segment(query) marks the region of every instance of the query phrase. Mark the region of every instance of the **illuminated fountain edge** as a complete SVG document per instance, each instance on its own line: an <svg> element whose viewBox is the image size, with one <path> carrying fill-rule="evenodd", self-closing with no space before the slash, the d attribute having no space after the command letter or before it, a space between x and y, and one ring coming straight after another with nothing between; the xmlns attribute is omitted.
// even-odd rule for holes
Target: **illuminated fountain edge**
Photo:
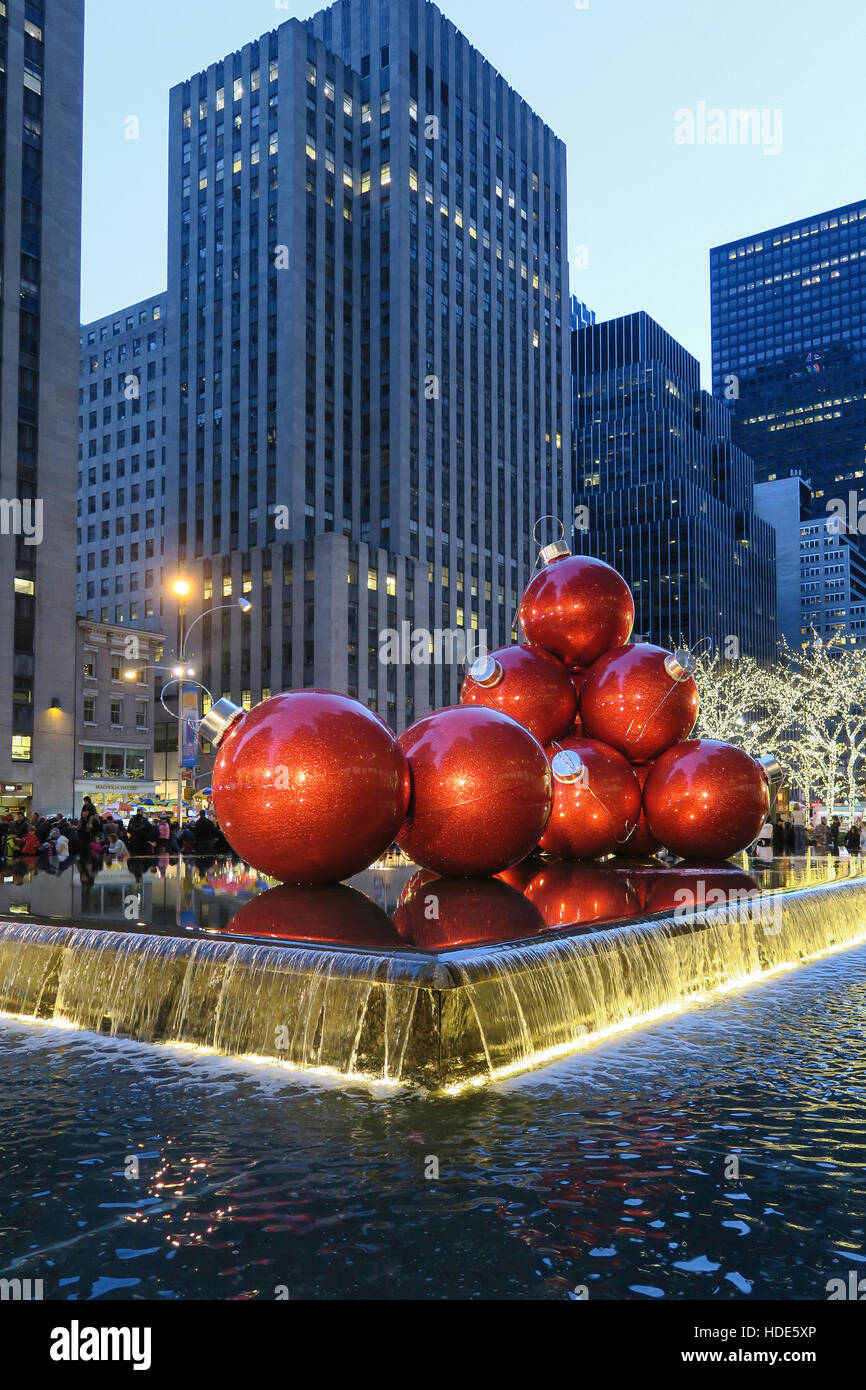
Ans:
<svg viewBox="0 0 866 1390"><path fill-rule="evenodd" d="M517 943L466 948L433 955L164 936L0 921L0 1014L266 1062L293 1069L453 1091L530 1069L617 1033L866 940L866 883L849 879L680 914L639 918L595 930L569 929Z"/></svg>

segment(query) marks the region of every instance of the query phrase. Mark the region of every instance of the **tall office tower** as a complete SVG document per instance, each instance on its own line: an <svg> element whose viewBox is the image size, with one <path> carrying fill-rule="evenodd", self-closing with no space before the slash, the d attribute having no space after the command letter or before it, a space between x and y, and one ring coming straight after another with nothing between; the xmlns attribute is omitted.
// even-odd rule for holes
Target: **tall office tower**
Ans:
<svg viewBox="0 0 866 1390"><path fill-rule="evenodd" d="M776 581L778 630L794 651L809 644L815 635L837 647L863 647L866 643L866 563L854 538L847 534L838 517L812 518L811 491L808 482L797 474L754 485L755 511L774 528L776 535Z"/></svg>
<svg viewBox="0 0 866 1390"><path fill-rule="evenodd" d="M752 511L753 472L750 459L730 439L730 412L700 388L700 363L644 312L577 330L574 335L577 534L583 551L600 557L623 573L635 593L637 635L661 645L710 639L724 656L751 655L762 661L773 658L776 640L773 530Z"/></svg>
<svg viewBox="0 0 866 1390"><path fill-rule="evenodd" d="M80 338L78 506L78 613L103 623L159 630L164 579L163 550L166 500L172 508L176 497L176 474L169 470L166 449L166 295L162 293L81 327Z"/></svg>
<svg viewBox="0 0 866 1390"><path fill-rule="evenodd" d="M0 786L6 802L43 810L71 810L73 783L75 662L75 400L79 304L83 50L83 0L47 6L40 0L5 0L0 6L0 433L0 765Z"/></svg>
<svg viewBox="0 0 866 1390"><path fill-rule="evenodd" d="M866 200L714 248L710 254L713 340L713 387L715 395L730 402L733 412L733 439L754 458L756 481L763 482L799 473L811 480L814 516L827 516L828 504L855 492L851 531L856 532L859 502L866 513Z"/></svg>
<svg viewBox="0 0 866 1390"><path fill-rule="evenodd" d="M358 696L397 728L458 694L463 648L505 640L535 557L532 523L547 512L562 516L571 501L569 309L564 146L451 23L425 0L342 0L303 24L292 20L172 90L170 113L169 282L170 395L176 399L178 476L176 549L206 607L250 593L254 613L206 619L202 630L205 679L214 691L249 701L287 686L328 686Z"/></svg>

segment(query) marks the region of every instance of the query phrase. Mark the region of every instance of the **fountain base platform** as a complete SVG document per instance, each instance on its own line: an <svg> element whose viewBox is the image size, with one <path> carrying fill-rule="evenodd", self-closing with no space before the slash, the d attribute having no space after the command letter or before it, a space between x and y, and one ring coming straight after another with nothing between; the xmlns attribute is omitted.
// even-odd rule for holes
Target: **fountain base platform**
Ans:
<svg viewBox="0 0 866 1390"><path fill-rule="evenodd" d="M613 924L559 929L522 941L433 952L284 943L0 921L0 1013L153 1043L183 1046L345 1077L449 1091L500 1079L577 1051L605 1037L866 940L866 882L858 877L787 890L689 913L660 914Z"/></svg>

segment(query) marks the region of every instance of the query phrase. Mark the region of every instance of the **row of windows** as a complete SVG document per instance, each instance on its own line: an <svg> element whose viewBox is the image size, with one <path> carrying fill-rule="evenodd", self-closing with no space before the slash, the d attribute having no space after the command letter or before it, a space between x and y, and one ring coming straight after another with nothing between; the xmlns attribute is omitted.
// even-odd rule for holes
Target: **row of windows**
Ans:
<svg viewBox="0 0 866 1390"><path fill-rule="evenodd" d="M143 309L138 312L138 324L143 325L150 321L158 322L162 317L162 306L156 304L151 310ZM119 336L123 330L120 320L115 320L110 329L107 324L101 325L98 331L99 342L106 342L110 336ZM97 331L94 327L86 333L86 341L88 346L94 345L97 340ZM125 331L131 331L135 325L135 317L132 313L125 317ZM80 346L84 347L84 334L80 339Z"/></svg>

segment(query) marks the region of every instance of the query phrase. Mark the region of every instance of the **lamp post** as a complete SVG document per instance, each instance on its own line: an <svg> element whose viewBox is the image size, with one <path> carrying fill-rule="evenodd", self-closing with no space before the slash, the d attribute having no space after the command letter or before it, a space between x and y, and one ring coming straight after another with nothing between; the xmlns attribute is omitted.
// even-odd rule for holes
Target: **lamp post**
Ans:
<svg viewBox="0 0 866 1390"><path fill-rule="evenodd" d="M187 579L180 577L172 583L172 592L178 600L178 632L177 645L178 665L171 667L145 667L125 672L127 679L135 679L143 669L171 669L173 678L165 684L160 694L160 701L165 709L164 695L169 686L174 683L179 684L179 718L176 769L177 811L178 831L182 825L183 789L183 753L184 693L187 684L195 686L206 693L213 703L213 695L206 687L191 679L195 673L187 664L187 647L191 635L196 626L213 613L238 607L245 617L251 612L253 606L250 600L242 596L234 603L217 605L201 613L187 628L185 624L186 612L186 599L190 594L192 586Z"/></svg>

